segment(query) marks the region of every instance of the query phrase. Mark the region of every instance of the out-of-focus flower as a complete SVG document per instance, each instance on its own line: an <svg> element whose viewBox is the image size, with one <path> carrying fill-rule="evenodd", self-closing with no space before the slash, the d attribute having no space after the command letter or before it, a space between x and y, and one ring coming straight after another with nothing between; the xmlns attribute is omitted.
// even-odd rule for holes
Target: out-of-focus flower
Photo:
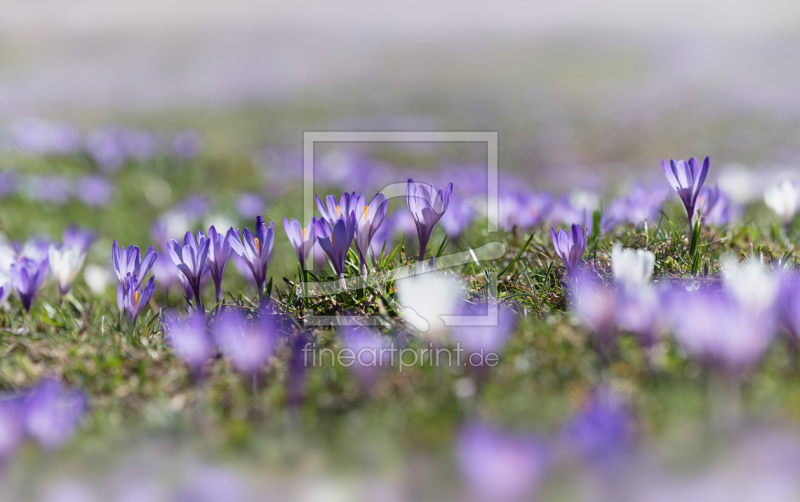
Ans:
<svg viewBox="0 0 800 502"><path fill-rule="evenodd" d="M677 161L670 159L669 164L662 159L662 167L667 180L672 187L678 194L685 208L690 224L695 212L696 202L700 191L706 178L709 167L709 159L707 156L701 166L695 157L691 157L688 162L683 160Z"/></svg>
<svg viewBox="0 0 800 502"><path fill-rule="evenodd" d="M325 220L317 220L314 224L314 231L315 237L323 251L330 261L337 276L343 281L346 258L355 234L356 224L356 216L353 210L349 216L336 220L332 229Z"/></svg>
<svg viewBox="0 0 800 502"><path fill-rule="evenodd" d="M73 194L73 183L68 179L62 176L54 175L30 176L27 181L27 194L32 200L50 202L56 204L63 204L67 202Z"/></svg>
<svg viewBox="0 0 800 502"><path fill-rule="evenodd" d="M172 144L173 152L179 157L185 159L191 159L196 157L201 153L203 146L202 139L198 133L194 131L189 130L185 131L182 131L174 136Z"/></svg>
<svg viewBox="0 0 800 502"><path fill-rule="evenodd" d="M391 364L388 351L389 343L381 337L379 332L360 326L353 326L342 329L341 336L345 348L352 352L353 360L349 369L363 386L370 386L381 372Z"/></svg>
<svg viewBox="0 0 800 502"><path fill-rule="evenodd" d="M258 372L266 363L272 354L277 332L277 327L274 320L266 314L256 322L247 321L241 314L234 312L226 314L218 323L214 330L213 335L217 345L223 353L240 373L251 376Z"/></svg>
<svg viewBox="0 0 800 502"><path fill-rule="evenodd" d="M135 328L136 322L139 315L152 297L155 291L155 277L151 276L149 280L146 284L139 283L136 278L129 272L126 277L121 281L118 287L117 296L118 307L120 311L120 315L125 315L131 326L131 328Z"/></svg>
<svg viewBox="0 0 800 502"><path fill-rule="evenodd" d="M456 454L459 467L466 483L482 500L493 501L514 501L523 499L531 494L543 480L548 466L548 452L544 442L535 437L518 435L498 430L483 423L472 423L465 426L456 440Z"/></svg>
<svg viewBox="0 0 800 502"><path fill-rule="evenodd" d="M236 209L240 216L247 219L251 219L257 217L264 209L266 204L263 198L257 194L249 192L241 192L238 197L235 204Z"/></svg>
<svg viewBox="0 0 800 502"><path fill-rule="evenodd" d="M84 229L74 226L68 226L64 231L62 235L62 242L65 248L76 248L83 253L87 252L95 240L96 236L94 232L90 230Z"/></svg>
<svg viewBox="0 0 800 502"><path fill-rule="evenodd" d="M217 232L214 226L210 226L208 233L208 237L209 245L207 259L208 268L214 282L217 302L221 301L221 283L224 273L232 252L229 241L238 234L231 226L224 237Z"/></svg>
<svg viewBox="0 0 800 502"><path fill-rule="evenodd" d="M367 206L366 199L362 196L357 198L354 210L356 219L355 232L355 241L360 260L361 273L365 276L367 269L366 258L370 249L371 240L383 222L385 217L388 206L388 198L380 191Z"/></svg>
<svg viewBox="0 0 800 502"><path fill-rule="evenodd" d="M570 233L562 229L556 234L555 230L551 225L551 236L553 245L558 256L560 257L570 276L574 276L582 266L582 257L585 251L588 241L589 232L588 227L584 232L578 224L572 224Z"/></svg>
<svg viewBox="0 0 800 502"><path fill-rule="evenodd" d="M21 398L16 397L0 397L0 465L10 457L16 450L22 442L24 438L24 409Z"/></svg>
<svg viewBox="0 0 800 502"><path fill-rule="evenodd" d="M23 399L24 411L25 430L27 434L35 439L46 449L52 449L61 445L74 434L86 409L86 397L81 391L70 391L64 388L60 382L50 379L45 379Z"/></svg>
<svg viewBox="0 0 800 502"><path fill-rule="evenodd" d="M28 258L38 263L47 260L51 243L48 239L40 237L34 237L21 245L17 242L12 243L13 247L18 259L23 257Z"/></svg>
<svg viewBox="0 0 800 502"><path fill-rule="evenodd" d="M641 249L635 249L622 248L622 244L616 243L612 249L611 255L612 271L615 282L624 286L636 286L647 284L652 276L655 264L655 256L652 252Z"/></svg>
<svg viewBox="0 0 800 502"><path fill-rule="evenodd" d="M37 262L27 257L23 257L11 266L12 284L20 299L25 309L29 312L38 289L46 274L49 266L48 260L44 260Z"/></svg>
<svg viewBox="0 0 800 502"><path fill-rule="evenodd" d="M317 219L313 216L305 228L301 227L298 221L293 218L288 222L284 216L283 223L285 232L297 255L302 272L305 273L306 267L306 260L316 240L315 239L314 224Z"/></svg>
<svg viewBox="0 0 800 502"><path fill-rule="evenodd" d="M440 339L446 329L444 322L441 317L456 314L463 297L459 281L452 276L429 272L402 279L396 281L397 300L402 309L401 315L404 320L423 333L426 338L436 341Z"/></svg>
<svg viewBox="0 0 800 502"><path fill-rule="evenodd" d="M85 206L96 207L102 207L107 205L110 201L114 194L114 187L108 179L102 176L96 175L88 175L79 179L77 183L76 195Z"/></svg>
<svg viewBox="0 0 800 502"><path fill-rule="evenodd" d="M248 265L258 288L258 299L262 299L268 264L274 242L274 226L271 221L268 228L260 214L256 219L255 230L255 234L248 228L243 229L241 237L235 234L228 238L231 247Z"/></svg>
<svg viewBox="0 0 800 502"><path fill-rule="evenodd" d="M741 264L733 255L727 254L721 258L722 277L724 285L733 295L740 304L745 308L762 311L771 309L774 305L780 286L779 278L768 271L761 261L757 259L750 259Z"/></svg>
<svg viewBox="0 0 800 502"><path fill-rule="evenodd" d="M657 341L664 323L662 317L663 305L658 291L648 284L624 287L615 289L615 323L618 330L636 335L643 347L651 347Z"/></svg>
<svg viewBox="0 0 800 502"><path fill-rule="evenodd" d="M615 298L613 292L587 273L578 273L572 276L575 280L572 285L574 311L578 318L591 329L601 345L601 350L607 351L610 342L615 331Z"/></svg>
<svg viewBox="0 0 800 502"><path fill-rule="evenodd" d="M728 196L715 185L713 188L709 187L704 187L699 194L697 201L697 211L701 216L701 220L704 224L708 224L720 226L730 223L734 218L738 217L738 211L732 204Z"/></svg>
<svg viewBox="0 0 800 502"><path fill-rule="evenodd" d="M0 173L0 198L11 194L15 192L17 188L19 181L19 175L14 171L4 171Z"/></svg>
<svg viewBox="0 0 800 502"><path fill-rule="evenodd" d="M179 490L172 500L186 502L244 501L250 499L245 488L246 484L233 472L218 468L208 468L199 469Z"/></svg>
<svg viewBox="0 0 800 502"><path fill-rule="evenodd" d="M718 178L718 184L721 190L730 197L733 204L740 205L745 205L760 197L759 184L757 177L752 170L744 166L735 164L726 166L720 172Z"/></svg>
<svg viewBox="0 0 800 502"><path fill-rule="evenodd" d="M211 202L208 196L201 194L192 194L187 197L177 205L176 209L182 212L190 217L200 219L206 216L212 209Z"/></svg>
<svg viewBox="0 0 800 502"><path fill-rule="evenodd" d="M134 278L136 286L140 284L150 271L157 258L158 254L154 251L151 245L145 253L144 259L140 257L140 252L138 246L119 246L115 239L112 246L112 263L116 272L118 279L121 283L127 279L128 273Z"/></svg>
<svg viewBox="0 0 800 502"><path fill-rule="evenodd" d="M709 366L727 373L738 373L752 368L760 359L772 337L774 328L774 317L771 313L743 307L735 298L723 291L714 293L704 294L684 291L676 293L677 297L672 306L672 316L674 316L674 334L678 342L690 356Z"/></svg>
<svg viewBox="0 0 800 502"><path fill-rule="evenodd" d="M68 247L65 245L59 249L55 246L51 246L49 250L49 263L50 269L58 284L59 292L63 295L67 294L73 282L83 266L86 255L87 254L78 247Z"/></svg>
<svg viewBox="0 0 800 502"><path fill-rule="evenodd" d="M578 457L588 461L605 462L620 454L626 453L633 444L635 424L629 410L618 396L612 392L605 390L599 390L593 394L584 409L566 424L562 431L562 441L567 450Z"/></svg>
<svg viewBox="0 0 800 502"><path fill-rule="evenodd" d="M208 268L207 259L209 251L210 240L200 231L198 231L196 241L191 232L187 232L184 237L183 245L172 239L169 242L168 251L173 262L184 275L192 290L196 303L196 311L201 314L204 313L200 293L200 283L203 272ZM235 236L235 232L228 235L228 237Z"/></svg>
<svg viewBox="0 0 800 502"><path fill-rule="evenodd" d="M453 184L449 183L445 189L436 190L432 184L417 184L409 177L407 188L407 203L416 226L419 242L420 253L419 258L420 263L424 262L426 248L432 232L436 224L447 210L449 205L453 190Z"/></svg>
<svg viewBox="0 0 800 502"><path fill-rule="evenodd" d="M168 316L165 321L165 338L172 348L175 354L189 365L195 375L199 375L203 365L208 361L212 354L214 347L212 338L206 330L203 316L193 316L183 322L175 317Z"/></svg>
<svg viewBox="0 0 800 502"><path fill-rule="evenodd" d="M348 218L351 213L355 212L356 206L361 198L362 200L364 195L353 193L344 193L338 202L334 196L330 195L326 196L326 202L327 206L323 204L319 196L315 196L316 200L316 205L322 216L322 220L328 223L329 227L333 227L338 220L342 218Z"/></svg>
<svg viewBox="0 0 800 502"><path fill-rule="evenodd" d="M785 223L791 222L797 210L800 203L800 189L794 181L790 180L786 180L776 185L767 188L764 193L764 200L767 206Z"/></svg>
<svg viewBox="0 0 800 502"><path fill-rule="evenodd" d="M655 218L667 194L667 190L659 186L646 186L640 183L634 183L625 196L612 200L602 214L602 225L604 230L609 231L619 224L628 223L637 226L645 222L649 222Z"/></svg>
<svg viewBox="0 0 800 502"><path fill-rule="evenodd" d="M111 277L108 271L103 267L93 264L87 264L84 270L84 280L91 291L97 296L104 294L110 282Z"/></svg>
<svg viewBox="0 0 800 502"><path fill-rule="evenodd" d="M451 239L458 239L466 228L471 224L475 216L475 212L471 206L460 197L451 197L450 206L447 212L442 216L441 221L442 227Z"/></svg>
<svg viewBox="0 0 800 502"><path fill-rule="evenodd" d="M483 366L486 362L486 356L490 354L498 354L502 349L515 326L516 322L514 313L490 300L486 305L464 305L460 310L458 315L473 319L471 320L462 318L460 322L449 327L453 341L462 349L467 357L467 362L474 366ZM480 357L470 357L474 354Z"/></svg>
<svg viewBox="0 0 800 502"><path fill-rule="evenodd" d="M16 146L22 153L33 155L68 155L77 152L80 147L80 133L76 127L63 123L52 122L36 119L25 119L16 123L13 128L13 135Z"/></svg>

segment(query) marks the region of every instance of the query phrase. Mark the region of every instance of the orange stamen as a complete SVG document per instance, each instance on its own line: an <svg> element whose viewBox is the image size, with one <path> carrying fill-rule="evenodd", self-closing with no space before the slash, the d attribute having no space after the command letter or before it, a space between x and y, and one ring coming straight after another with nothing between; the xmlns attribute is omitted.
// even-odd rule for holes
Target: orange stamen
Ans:
<svg viewBox="0 0 800 502"><path fill-rule="evenodd" d="M254 239L258 252L260 253L260 243L258 238L256 236Z"/></svg>
<svg viewBox="0 0 800 502"><path fill-rule="evenodd" d="M135 306L138 306L138 303L140 299L140 293L137 291L135 291Z"/></svg>
<svg viewBox="0 0 800 502"><path fill-rule="evenodd" d="M365 223L367 221L368 213L369 206L365 206L364 211L364 219Z"/></svg>
<svg viewBox="0 0 800 502"><path fill-rule="evenodd" d="M305 240L306 230L304 227L302 230L301 228L302 235L302 239Z"/></svg>
<svg viewBox="0 0 800 502"><path fill-rule="evenodd" d="M338 205L336 206L337 216L341 215L340 214L340 206Z"/></svg>

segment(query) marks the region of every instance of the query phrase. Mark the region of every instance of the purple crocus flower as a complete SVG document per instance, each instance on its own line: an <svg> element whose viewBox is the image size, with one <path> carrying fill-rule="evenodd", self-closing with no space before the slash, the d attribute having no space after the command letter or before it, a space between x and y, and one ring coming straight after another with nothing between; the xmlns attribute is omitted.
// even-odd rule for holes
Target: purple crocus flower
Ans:
<svg viewBox="0 0 800 502"><path fill-rule="evenodd" d="M45 259L38 261L25 257L23 257L11 266L12 284L18 295L26 311L30 312L32 304L38 289L46 274L49 267L49 261Z"/></svg>
<svg viewBox="0 0 800 502"><path fill-rule="evenodd" d="M350 326L343 329L340 334L345 348L353 354L353 364L348 367L353 374L364 387L371 386L382 370L390 365L389 342L383 339L378 332L362 326Z"/></svg>
<svg viewBox="0 0 800 502"><path fill-rule="evenodd" d="M236 201L236 208L240 216L247 219L255 218L265 209L265 202L263 198L257 194L249 192L241 192Z"/></svg>
<svg viewBox="0 0 800 502"><path fill-rule="evenodd" d="M492 302L487 305L466 305L460 309L459 315L476 317L474 323L463 325L455 325L450 327L452 339L463 350L469 364L478 367L482 366L486 363L488 354L497 354L504 346L516 323L514 313ZM492 323L486 324L490 319Z"/></svg>
<svg viewBox="0 0 800 502"><path fill-rule="evenodd" d="M380 191L367 206L366 199L362 196L358 196L355 208L356 223L355 238L356 248L359 254L361 270L362 275L366 275L367 269L366 258L369 252L371 240L383 222L385 217L388 206L388 198Z"/></svg>
<svg viewBox="0 0 800 502"><path fill-rule="evenodd" d="M423 262L427 245L434 227L446 211L449 205L453 190L453 184L449 183L445 189L436 190L433 185L417 184L409 177L407 188L407 203L415 223L418 235L420 251L419 262Z"/></svg>
<svg viewBox="0 0 800 502"><path fill-rule="evenodd" d="M601 355L607 356L611 348L611 344L615 331L615 298L611 291L607 288L595 277L586 272L580 270L570 276L575 280L572 284L572 306L578 318L591 329L599 344Z"/></svg>
<svg viewBox="0 0 800 502"><path fill-rule="evenodd" d="M140 258L140 252L138 246L119 246L115 239L112 246L112 262L118 278L121 283L125 280L128 274L134 278L137 286L140 284L150 271L157 258L158 254L154 251L152 246L149 247L145 254L144 258Z"/></svg>
<svg viewBox="0 0 800 502"><path fill-rule="evenodd" d="M621 331L636 335L643 347L651 347L657 342L663 322L661 314L663 307L658 291L649 285L640 285L642 286L616 287L614 301L615 309L615 321L617 328Z"/></svg>
<svg viewBox="0 0 800 502"><path fill-rule="evenodd" d="M339 201L332 195L326 196L327 208L317 195L316 200L317 207L321 214L323 220L327 222L332 228L337 221L343 217L347 217L350 213L355 211L360 199L363 199L363 195L353 192L351 193L344 193Z"/></svg>
<svg viewBox="0 0 800 502"><path fill-rule="evenodd" d="M242 315L236 312L227 313L218 323L213 335L217 345L240 373L250 376L255 375L266 363L268 359L272 354L278 328L272 318L266 315L254 323L249 321Z"/></svg>
<svg viewBox="0 0 800 502"><path fill-rule="evenodd" d="M52 449L58 447L73 435L79 424L80 420L86 409L86 396L83 392L66 390L60 382L50 379L45 379L23 399L24 413L24 425L27 435L34 438L46 449Z"/></svg>
<svg viewBox="0 0 800 502"><path fill-rule="evenodd" d="M19 397L0 397L0 465L10 457L20 445L24 438L24 409L22 401Z"/></svg>
<svg viewBox="0 0 800 502"><path fill-rule="evenodd" d="M667 190L660 186L647 186L640 183L634 183L627 194L611 201L604 211L602 217L602 228L606 231L610 231L617 226L625 223L629 223L635 226L651 221L658 216L658 212L667 194Z"/></svg>
<svg viewBox="0 0 800 502"><path fill-rule="evenodd" d="M671 308L675 319L674 334L678 342L690 356L712 368L727 374L737 374L752 368L758 363L772 338L775 326L775 316L772 309L754 309L742 304L726 291L714 291L707 294L677 290Z"/></svg>
<svg viewBox="0 0 800 502"><path fill-rule="evenodd" d="M286 234L296 252L301 268L301 272L305 273L306 267L306 260L315 242L315 236L314 225L317 220L313 216L305 228L301 227L299 223L295 218L288 221L284 216L283 223Z"/></svg>
<svg viewBox="0 0 800 502"><path fill-rule="evenodd" d="M441 224L448 236L452 239L458 239L466 228L471 224L475 216L475 212L469 204L459 197L451 197L449 211L444 214L441 219Z"/></svg>
<svg viewBox="0 0 800 502"><path fill-rule="evenodd" d="M669 164L662 159L662 167L665 175L669 183L678 194L685 208L690 225L695 212L697 199L707 175L709 167L709 157L706 157L701 167L696 158L692 157L688 162L683 160L677 161L670 159Z"/></svg>
<svg viewBox="0 0 800 502"><path fill-rule="evenodd" d="M108 179L102 176L96 175L88 175L78 180L77 184L76 193L77 197L87 206L94 207L99 207L106 206L110 201L114 193L114 187Z"/></svg>
<svg viewBox="0 0 800 502"><path fill-rule="evenodd" d="M199 375L203 366L211 357L214 347L212 338L206 331L203 316L193 316L183 322L175 317L167 316L165 322L165 338L174 351L175 355L187 363L190 367L194 375Z"/></svg>
<svg viewBox="0 0 800 502"><path fill-rule="evenodd" d="M198 133L194 131L186 130L188 131L182 131L175 135L172 146L175 154L179 157L185 159L191 159L196 157L201 153L203 145L202 143L202 139Z"/></svg>
<svg viewBox="0 0 800 502"><path fill-rule="evenodd" d="M560 257L570 276L574 276L580 268L582 263L582 257L585 251L588 241L589 229L583 231L579 224L572 224L570 233L562 229L556 234L555 230L551 225L551 235L556 254Z"/></svg>
<svg viewBox="0 0 800 502"><path fill-rule="evenodd" d="M548 453L544 442L537 438L501 431L482 423L471 423L464 427L456 440L456 456L461 473L471 490L483 500L492 501L513 501L520 500L530 495L538 486L545 476L548 464Z"/></svg>
<svg viewBox="0 0 800 502"><path fill-rule="evenodd" d="M210 226L208 233L208 239L209 245L207 259L208 268L215 285L216 299L218 303L221 299L221 281L232 252L229 241L238 234L231 226L224 237L217 232L214 226Z"/></svg>
<svg viewBox="0 0 800 502"><path fill-rule="evenodd" d="M244 228L240 237L234 233L228 237L231 248L246 262L252 274L257 286L259 300L262 299L268 264L274 242L274 226L271 221L268 228L260 214L256 219L255 234L248 228Z"/></svg>
<svg viewBox="0 0 800 502"><path fill-rule="evenodd" d="M704 186L699 193L696 204L696 214L699 215L701 222L705 224L720 225L724 225L730 223L734 216L734 209L727 195L715 184L713 187Z"/></svg>
<svg viewBox="0 0 800 502"><path fill-rule="evenodd" d="M131 328L135 327L138 316L143 310L152 297L155 291L155 277L151 276L149 280L146 284L139 283L133 274L129 273L120 283L118 287L117 296L118 307L120 311L120 315L125 315L130 324Z"/></svg>
<svg viewBox="0 0 800 502"><path fill-rule="evenodd" d="M32 200L50 202L56 204L63 204L67 202L73 194L74 190L72 181L65 177L56 175L30 176L28 180L27 193Z"/></svg>
<svg viewBox="0 0 800 502"><path fill-rule="evenodd" d="M605 462L611 458L628 451L633 444L635 428L633 418L622 400L615 394L606 390L601 390L594 393L583 410L565 425L562 434L562 440L568 451L586 460L591 461Z"/></svg>
<svg viewBox="0 0 800 502"><path fill-rule="evenodd" d="M332 229L325 220L317 220L314 224L314 231L316 239L323 251L330 261L337 276L343 282L346 258L354 237L357 223L356 220L355 212L350 212L348 217L342 218L336 221Z"/></svg>
<svg viewBox="0 0 800 502"><path fill-rule="evenodd" d="M86 253L94 242L96 237L95 233L93 231L70 225L63 231L62 238L63 246L67 248L76 248L82 253Z"/></svg>
<svg viewBox="0 0 800 502"><path fill-rule="evenodd" d="M210 266L206 263L209 252L210 240L206 238L201 231L198 231L196 241L191 232L186 232L182 245L173 239L169 240L168 249L170 256L175 264L185 277L191 287L196 303L196 310L200 313L204 313L200 293L200 282L205 268Z"/></svg>

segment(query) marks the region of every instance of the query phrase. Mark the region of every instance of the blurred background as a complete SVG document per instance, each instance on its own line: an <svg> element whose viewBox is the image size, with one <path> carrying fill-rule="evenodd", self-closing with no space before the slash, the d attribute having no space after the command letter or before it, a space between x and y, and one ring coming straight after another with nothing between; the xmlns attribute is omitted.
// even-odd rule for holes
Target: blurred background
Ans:
<svg viewBox="0 0 800 502"><path fill-rule="evenodd" d="M84 126L120 122L165 128L190 127L202 132L211 150L241 153L278 145L299 149L303 130L382 129L478 129L500 131L502 166L524 171L541 183L571 183L598 170L653 169L660 158L710 154L718 163L794 162L797 131L800 30L800 5L790 0L629 1L377 2L136 1L124 2L38 0L34 2L3 1L0 19L0 110L4 123L31 116L68 119Z"/></svg>

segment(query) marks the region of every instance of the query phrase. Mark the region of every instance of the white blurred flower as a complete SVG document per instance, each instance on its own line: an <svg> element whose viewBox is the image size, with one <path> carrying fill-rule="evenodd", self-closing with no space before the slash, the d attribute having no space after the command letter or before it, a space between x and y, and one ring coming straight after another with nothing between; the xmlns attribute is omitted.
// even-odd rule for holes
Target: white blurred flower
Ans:
<svg viewBox="0 0 800 502"><path fill-rule="evenodd" d="M0 272L5 274L9 274L11 265L16 262L17 257L15 252L11 246L3 242L0 246Z"/></svg>
<svg viewBox="0 0 800 502"><path fill-rule="evenodd" d="M398 280L396 284L398 302L403 309L402 316L404 320L425 334L426 338L439 339L445 330L445 325L440 316L455 315L458 304L462 298L461 286L457 279L450 276L431 273L426 273Z"/></svg>
<svg viewBox="0 0 800 502"><path fill-rule="evenodd" d="M798 208L798 204L800 201L800 190L794 181L786 180L778 184L770 187L764 192L764 200L767 206L774 211L783 222L787 223L793 218Z"/></svg>
<svg viewBox="0 0 800 502"><path fill-rule="evenodd" d="M613 246L611 254L612 271L615 282L623 285L632 286L647 284L652 276L654 270L655 260L655 256L652 252L641 249L633 250L635 249L622 248L621 244L617 243Z"/></svg>
<svg viewBox="0 0 800 502"><path fill-rule="evenodd" d="M95 295L102 295L106 290L111 279L109 272L104 268L100 266L92 264L88 264L85 268L84 273L84 279L87 285Z"/></svg>
<svg viewBox="0 0 800 502"><path fill-rule="evenodd" d="M217 231L224 235L227 230L228 229L235 226L235 221L223 214L215 213L208 216L204 221L203 229L207 229L214 226Z"/></svg>
<svg viewBox="0 0 800 502"><path fill-rule="evenodd" d="M758 188L758 184L754 178L753 171L744 166L736 164L732 164L723 168L718 177L718 185L721 191L727 195L735 205L745 205L758 198L760 194Z"/></svg>
<svg viewBox="0 0 800 502"><path fill-rule="evenodd" d="M569 194L569 201L572 206L579 210L584 210L589 214L590 214L597 210L600 206L600 196L596 193L584 190L575 190Z"/></svg>
<svg viewBox="0 0 800 502"><path fill-rule="evenodd" d="M721 258L722 273L723 283L735 297L740 305L759 311L768 309L776 299L779 287L779 280L775 274L770 273L759 259L749 259L741 263L734 255L728 254Z"/></svg>
<svg viewBox="0 0 800 502"><path fill-rule="evenodd" d="M49 265L55 279L58 284L61 294L66 294L69 290L72 283L83 266L86 254L76 247L64 247L60 249L51 245L48 252L49 260Z"/></svg>

